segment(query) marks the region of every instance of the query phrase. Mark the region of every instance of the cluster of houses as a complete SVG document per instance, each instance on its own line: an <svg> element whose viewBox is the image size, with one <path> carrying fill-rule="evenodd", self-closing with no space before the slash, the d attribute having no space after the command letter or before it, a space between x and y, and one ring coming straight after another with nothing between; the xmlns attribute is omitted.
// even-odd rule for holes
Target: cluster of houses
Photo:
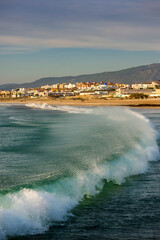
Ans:
<svg viewBox="0 0 160 240"><path fill-rule="evenodd" d="M123 98L123 97L127 98L128 97L132 94L132 95L137 93L146 95L150 97L160 97L160 80L152 82L148 83L128 84L123 84L108 82L109 83L100 82L102 83L91 82L83 83L85 82L75 83L59 83L51 85L44 85L38 88L27 88L29 89L23 88L13 89L10 91L6 91L8 90L2 91L0 89L0 98L25 98L23 97L32 98L39 98L44 97L42 98L55 97L60 97L81 95L98 95L112 97L119 97Z"/></svg>

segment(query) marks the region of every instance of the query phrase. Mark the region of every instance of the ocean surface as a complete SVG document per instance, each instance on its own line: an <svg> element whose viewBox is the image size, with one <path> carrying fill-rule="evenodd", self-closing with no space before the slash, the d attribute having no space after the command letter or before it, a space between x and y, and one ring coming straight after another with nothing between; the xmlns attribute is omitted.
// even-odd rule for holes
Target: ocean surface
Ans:
<svg viewBox="0 0 160 240"><path fill-rule="evenodd" d="M52 240L91 239L160 239L160 156L159 152L160 122L160 109L131 109L123 107L83 107L53 106L36 104L20 105L0 104L0 240L6 239L23 240Z"/></svg>

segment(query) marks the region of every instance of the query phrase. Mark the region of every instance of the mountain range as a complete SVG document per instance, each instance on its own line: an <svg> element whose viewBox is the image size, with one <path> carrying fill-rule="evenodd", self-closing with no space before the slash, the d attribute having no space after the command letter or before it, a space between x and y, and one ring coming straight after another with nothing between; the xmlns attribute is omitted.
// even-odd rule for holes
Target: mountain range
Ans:
<svg viewBox="0 0 160 240"><path fill-rule="evenodd" d="M72 82L70 83L83 82L103 82L124 83L131 83L129 84L138 83L142 83L160 80L160 63L156 63L148 65L147 65L130 68L117 71L107 72L105 72L93 74L74 76L58 77L48 77L42 78L32 82L26 83L21 83L15 84L17 83L6 84L0 85L0 89L3 90L9 90L19 88L34 88L49 84L49 85L57 83L67 83Z"/></svg>

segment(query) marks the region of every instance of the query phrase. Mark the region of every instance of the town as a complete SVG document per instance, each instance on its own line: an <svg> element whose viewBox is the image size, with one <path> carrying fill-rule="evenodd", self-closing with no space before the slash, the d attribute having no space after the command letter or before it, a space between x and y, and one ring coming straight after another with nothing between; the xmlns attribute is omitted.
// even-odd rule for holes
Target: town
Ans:
<svg viewBox="0 0 160 240"><path fill-rule="evenodd" d="M107 83L103 82L99 83L95 82L65 83L60 84L60 83L55 84L51 85L44 85L38 88L21 88L13 89L10 91L6 90L2 91L0 89L0 98L10 99L23 98L66 98L73 97L77 98L83 97L102 98L108 99L113 98L119 98L123 99L131 98L135 99L136 98L156 98L160 97L160 80L154 81L147 83L125 84L115 83L109 82Z"/></svg>

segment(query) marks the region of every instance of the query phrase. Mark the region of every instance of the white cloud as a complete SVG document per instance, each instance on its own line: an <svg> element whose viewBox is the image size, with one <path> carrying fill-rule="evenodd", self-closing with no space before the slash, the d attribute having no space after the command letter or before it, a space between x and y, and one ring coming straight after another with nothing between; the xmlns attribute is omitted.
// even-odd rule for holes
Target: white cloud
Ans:
<svg viewBox="0 0 160 240"><path fill-rule="evenodd" d="M159 0L98 0L100 1L94 0L58 0L52 1L48 0L22 1L16 0L11 4L12 0L5 0L0 9L1 14L0 17L0 46L10 46L10 50L13 51L22 52L16 49L18 47L23 49L22 51L36 50L46 48L56 48L61 47L70 48L70 47L99 48L127 50L149 50L160 51L160 46L159 42L160 36L160 25L159 27L160 17L159 13L160 5Z"/></svg>
<svg viewBox="0 0 160 240"><path fill-rule="evenodd" d="M104 22L100 25L95 22L90 24L90 26L83 26L80 24L76 24L72 23L68 29L67 28L62 31L55 31L51 32L48 30L35 32L35 34L31 34L34 36L30 36L6 35L0 35L0 45L8 46L12 46L11 50L16 50L20 52L22 47L22 51L35 50L46 48L60 48L58 47L67 48L77 47L90 48L104 48L109 49L132 50L136 50L140 51L145 50L149 50L160 51L160 43L159 45L160 33L158 27L152 27L132 26L127 24L109 23ZM15 49L12 47L15 46Z"/></svg>

